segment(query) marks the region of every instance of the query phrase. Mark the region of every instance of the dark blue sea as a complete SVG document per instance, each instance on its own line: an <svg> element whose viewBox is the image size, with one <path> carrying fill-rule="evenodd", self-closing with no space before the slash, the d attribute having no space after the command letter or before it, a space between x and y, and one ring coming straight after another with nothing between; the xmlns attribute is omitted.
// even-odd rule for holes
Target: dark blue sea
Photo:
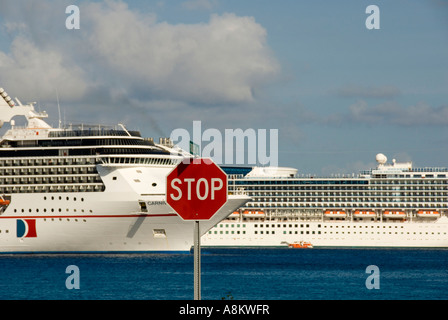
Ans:
<svg viewBox="0 0 448 320"><path fill-rule="evenodd" d="M202 299L207 300L348 300L441 300L448 300L448 250L410 249L206 249L202 248ZM130 300L193 300L193 254L183 254L49 255L0 255L0 299L59 300ZM67 266L77 266L77 272L67 270ZM366 270L369 266L376 266L376 271ZM67 289L77 283L79 288Z"/></svg>

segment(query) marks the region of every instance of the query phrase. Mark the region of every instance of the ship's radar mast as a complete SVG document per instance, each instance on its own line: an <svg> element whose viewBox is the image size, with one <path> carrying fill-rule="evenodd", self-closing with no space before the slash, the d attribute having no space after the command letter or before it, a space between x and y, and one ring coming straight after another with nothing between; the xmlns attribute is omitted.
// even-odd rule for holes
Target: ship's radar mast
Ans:
<svg viewBox="0 0 448 320"><path fill-rule="evenodd" d="M376 160L378 164L378 169L381 170L397 170L395 169L403 170L401 169L407 170L411 170L412 168L412 162L404 162L400 163L395 160L397 159L392 159L392 164L387 164L387 158L384 154L380 153L379 152L376 156Z"/></svg>
<svg viewBox="0 0 448 320"><path fill-rule="evenodd" d="M379 165L383 165L387 162L387 158L384 154L380 153L379 152L376 156L376 161L377 161Z"/></svg>

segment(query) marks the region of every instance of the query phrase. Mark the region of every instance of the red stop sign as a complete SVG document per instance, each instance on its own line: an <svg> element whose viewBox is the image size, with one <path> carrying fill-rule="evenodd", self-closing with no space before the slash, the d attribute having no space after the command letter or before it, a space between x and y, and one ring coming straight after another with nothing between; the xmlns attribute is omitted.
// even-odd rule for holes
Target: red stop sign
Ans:
<svg viewBox="0 0 448 320"><path fill-rule="evenodd" d="M209 159L189 159L186 161L182 162L168 174L167 179L167 193L166 191L167 203L185 220L209 220L227 201L227 176L224 171Z"/></svg>

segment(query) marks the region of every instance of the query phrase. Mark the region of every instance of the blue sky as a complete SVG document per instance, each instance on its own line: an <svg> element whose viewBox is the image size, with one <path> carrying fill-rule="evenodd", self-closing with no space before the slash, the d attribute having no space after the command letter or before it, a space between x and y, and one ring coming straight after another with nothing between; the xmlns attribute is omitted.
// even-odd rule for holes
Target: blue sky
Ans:
<svg viewBox="0 0 448 320"><path fill-rule="evenodd" d="M375 165L375 155L380 152L399 161L413 161L415 166L448 166L448 1L351 1L245 0L234 1L214 0L168 1L22 1L2 0L0 17L0 86L24 101L38 101L40 107L54 114L50 121L57 125L56 86L59 93L65 122L88 122L125 123L128 127L140 129L145 136L169 135L176 127L191 130L193 120L202 120L202 128L233 129L279 129L279 165L297 167L300 173L328 174L357 172ZM81 29L67 31L65 8L72 3L79 6ZM376 4L380 10L380 30L368 30L365 26L366 6Z"/></svg>

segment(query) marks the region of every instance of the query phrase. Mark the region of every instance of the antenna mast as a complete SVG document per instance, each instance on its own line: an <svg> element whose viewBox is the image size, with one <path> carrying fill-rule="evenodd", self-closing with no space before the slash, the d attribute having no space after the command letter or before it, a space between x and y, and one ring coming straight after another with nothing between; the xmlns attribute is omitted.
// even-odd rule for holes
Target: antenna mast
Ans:
<svg viewBox="0 0 448 320"><path fill-rule="evenodd" d="M57 101L58 110L59 118L59 129L61 129L61 114L59 100L58 91L56 87Z"/></svg>

